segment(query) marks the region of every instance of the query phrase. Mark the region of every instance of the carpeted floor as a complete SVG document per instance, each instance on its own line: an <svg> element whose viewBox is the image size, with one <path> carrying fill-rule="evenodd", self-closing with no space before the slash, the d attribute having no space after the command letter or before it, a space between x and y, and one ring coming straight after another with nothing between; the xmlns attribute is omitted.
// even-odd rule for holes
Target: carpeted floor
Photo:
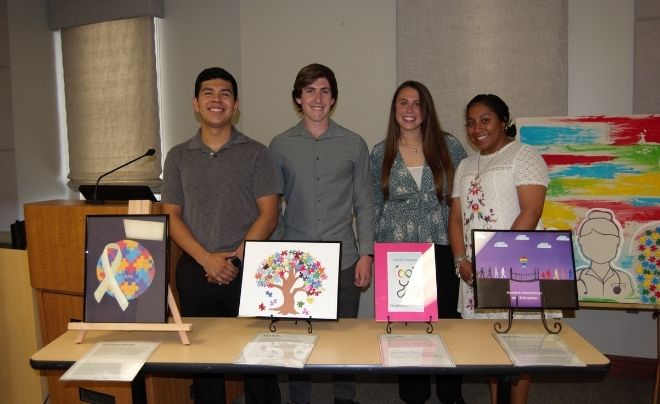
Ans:
<svg viewBox="0 0 660 404"><path fill-rule="evenodd" d="M589 377L572 375L567 377L557 376L534 377L532 382L528 404L569 403L627 404L638 403L652 403L653 385L653 380L632 379L610 376ZM363 404L403 403L398 396L398 385L396 379L392 377L381 377L359 376L357 384L357 395L356 400ZM467 403L489 403L489 394L486 379L476 378L465 378L463 386L463 395ZM314 382L312 396L312 403L317 404L333 403L332 385L328 376L314 376ZM287 387L286 378L281 379L282 402L286 403L287 393ZM426 402L432 404L440 403L436 396ZM243 402L242 398L235 401L235 404L239 404ZM431 390L435 392L434 385Z"/></svg>

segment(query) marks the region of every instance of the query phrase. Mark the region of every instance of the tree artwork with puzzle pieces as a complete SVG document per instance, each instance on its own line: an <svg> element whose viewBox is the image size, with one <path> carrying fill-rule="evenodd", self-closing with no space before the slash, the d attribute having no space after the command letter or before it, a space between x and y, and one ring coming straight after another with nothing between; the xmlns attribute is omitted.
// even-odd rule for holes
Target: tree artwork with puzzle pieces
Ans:
<svg viewBox="0 0 660 404"><path fill-rule="evenodd" d="M314 302L314 298L324 292L323 284L328 278L325 267L313 256L309 253L297 250L282 250L271 255L261 262L255 276L257 282L257 286L267 288L266 295L269 299L264 303L260 303L259 310L264 311L268 309L282 315L296 314L311 315L310 307ZM273 289L280 290L282 301L278 302L277 296L274 296Z"/></svg>

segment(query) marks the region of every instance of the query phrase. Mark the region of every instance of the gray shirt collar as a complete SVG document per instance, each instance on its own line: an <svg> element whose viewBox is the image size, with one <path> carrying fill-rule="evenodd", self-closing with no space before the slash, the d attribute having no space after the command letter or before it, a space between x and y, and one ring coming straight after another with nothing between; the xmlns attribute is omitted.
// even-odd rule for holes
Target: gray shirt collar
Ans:
<svg viewBox="0 0 660 404"><path fill-rule="evenodd" d="M195 135L187 145L187 149L193 151L201 151L204 153L209 153L213 151L202 141L201 134L201 129L198 129ZM224 144L218 152L223 149L228 148L234 145L247 142L247 137L233 126L232 127L231 133L229 141Z"/></svg>
<svg viewBox="0 0 660 404"><path fill-rule="evenodd" d="M330 118L328 129L322 135L317 138L311 135L308 131L304 125L304 121L302 119L295 127L295 131L293 131L288 135L291 137L299 137L308 138L312 139L317 140L331 139L335 137L341 138L346 137L346 134L341 131L337 131L337 124Z"/></svg>

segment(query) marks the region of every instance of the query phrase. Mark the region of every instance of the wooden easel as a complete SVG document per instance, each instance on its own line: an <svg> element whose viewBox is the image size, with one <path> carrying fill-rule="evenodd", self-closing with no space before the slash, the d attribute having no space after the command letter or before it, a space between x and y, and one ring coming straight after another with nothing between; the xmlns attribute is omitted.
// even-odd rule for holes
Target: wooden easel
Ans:
<svg viewBox="0 0 660 404"><path fill-rule="evenodd" d="M86 335L87 331L94 330L140 331L175 331L179 333L182 344L189 346L190 342L186 332L192 331L192 324L183 324L179 310L173 295L171 288L168 283L167 300L174 322L161 324L157 323L95 323L73 322L68 323L68 330L77 330L79 332L75 339L76 344L82 343ZM147 214L151 213L152 202L148 200L130 200L128 207L128 214Z"/></svg>

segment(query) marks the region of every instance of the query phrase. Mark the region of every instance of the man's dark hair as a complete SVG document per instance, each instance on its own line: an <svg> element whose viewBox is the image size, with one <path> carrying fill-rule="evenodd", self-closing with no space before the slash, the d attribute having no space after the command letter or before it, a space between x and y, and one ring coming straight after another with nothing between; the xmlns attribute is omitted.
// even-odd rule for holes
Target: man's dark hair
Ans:
<svg viewBox="0 0 660 404"><path fill-rule="evenodd" d="M216 79L221 79L227 81L231 83L235 101L239 100L238 99L238 92L237 83L235 79L229 72L222 68L218 67L212 67L203 70L197 77L195 84L195 91L194 95L196 99L197 98L201 89L201 84L205 81Z"/></svg>
<svg viewBox="0 0 660 404"><path fill-rule="evenodd" d="M335 105L338 95L338 90L337 83L334 72L326 66L317 63L313 63L302 68L297 74L292 92L292 98L299 111L302 111L302 106L296 102L296 98L301 98L302 90L305 87L310 85L319 78L323 78L327 79L330 85L332 98L335 100ZM334 108L334 103L331 108Z"/></svg>

